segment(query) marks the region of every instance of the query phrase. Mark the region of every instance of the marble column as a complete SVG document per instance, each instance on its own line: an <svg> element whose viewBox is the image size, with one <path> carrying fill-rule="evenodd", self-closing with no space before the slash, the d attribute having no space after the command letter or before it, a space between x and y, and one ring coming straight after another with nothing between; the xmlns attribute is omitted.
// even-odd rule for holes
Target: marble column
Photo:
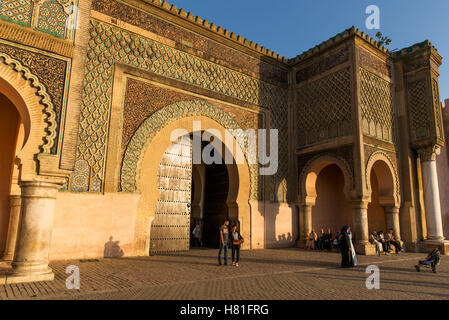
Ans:
<svg viewBox="0 0 449 320"><path fill-rule="evenodd" d="M399 209L398 207L392 206L386 206L385 208L384 206L385 215L386 219L387 229L393 229L393 233L396 239L401 240L400 231Z"/></svg>
<svg viewBox="0 0 449 320"><path fill-rule="evenodd" d="M444 241L439 193L438 178L437 174L436 159L437 154L439 154L439 148L434 147L432 148L428 148L421 150L417 150L421 161L421 165L423 188L427 231L427 239L433 241Z"/></svg>
<svg viewBox="0 0 449 320"><path fill-rule="evenodd" d="M17 236L19 225L21 206L21 195L10 195L9 199L10 207L10 214L8 230L6 246L2 260L7 261L13 261L14 253L16 245Z"/></svg>
<svg viewBox="0 0 449 320"><path fill-rule="evenodd" d="M6 283L38 281L46 281L53 280L54 275L51 269L48 265L51 239L55 209L56 196L58 191L61 186L62 180L57 183L45 179L32 181L23 181L19 182L21 189L21 210L19 226L15 251L12 263L12 271L6 274Z"/></svg>

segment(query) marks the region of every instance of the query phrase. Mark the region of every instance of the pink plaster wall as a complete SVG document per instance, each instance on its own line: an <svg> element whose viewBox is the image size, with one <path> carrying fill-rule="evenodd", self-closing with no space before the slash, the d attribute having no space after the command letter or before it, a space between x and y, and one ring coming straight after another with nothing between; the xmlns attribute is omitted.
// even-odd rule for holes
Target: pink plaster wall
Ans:
<svg viewBox="0 0 449 320"><path fill-rule="evenodd" d="M251 209L252 249L273 248L290 247L294 245L298 235L298 215L295 205L281 204L269 202L264 202L250 201Z"/></svg>
<svg viewBox="0 0 449 320"><path fill-rule="evenodd" d="M449 240L449 149L447 146L449 142L449 99L445 99L445 107L442 112L443 118L445 137L445 146L443 147L439 156L437 156L437 169L439 184L440 199L442 215L443 223L443 228L444 236Z"/></svg>
<svg viewBox="0 0 449 320"><path fill-rule="evenodd" d="M371 201L368 205L368 229L370 234L374 231L378 231L382 230L385 234L386 230L387 232L386 227L385 212L383 207L379 205L379 197L378 193L379 187L378 180L373 170L371 173L371 188L372 190Z"/></svg>
<svg viewBox="0 0 449 320"><path fill-rule="evenodd" d="M135 225L135 216L139 195L114 193L115 194L94 194L82 193L60 192L57 197L56 204L56 211L52 236L50 260L104 257L106 250L106 255L125 256L132 256Z"/></svg>
<svg viewBox="0 0 449 320"><path fill-rule="evenodd" d="M350 205L347 201L343 191L344 185L344 176L340 169L335 165L330 165L323 169L318 176L316 183L317 196L315 206L312 207L312 227L319 236L320 228L323 228L325 232L329 227L333 234L341 230L342 226L346 225L352 225L352 209Z"/></svg>

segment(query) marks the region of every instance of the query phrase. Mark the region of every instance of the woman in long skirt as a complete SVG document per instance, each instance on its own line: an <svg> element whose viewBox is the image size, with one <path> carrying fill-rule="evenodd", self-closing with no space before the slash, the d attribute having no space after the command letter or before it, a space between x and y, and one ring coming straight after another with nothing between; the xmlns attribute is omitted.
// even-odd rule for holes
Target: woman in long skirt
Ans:
<svg viewBox="0 0 449 320"><path fill-rule="evenodd" d="M342 257L341 266L343 268L348 268L353 267L353 259L351 250L352 251L353 251L351 242L351 238L349 234L347 233L350 231L350 227L346 225L342 228L341 233L341 253Z"/></svg>

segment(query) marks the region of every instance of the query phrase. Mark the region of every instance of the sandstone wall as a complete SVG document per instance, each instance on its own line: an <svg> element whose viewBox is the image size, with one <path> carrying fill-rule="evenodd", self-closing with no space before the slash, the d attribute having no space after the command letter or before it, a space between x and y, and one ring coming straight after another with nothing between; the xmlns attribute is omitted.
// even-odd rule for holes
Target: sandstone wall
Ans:
<svg viewBox="0 0 449 320"><path fill-rule="evenodd" d="M443 221L443 230L445 238L448 239L449 237L449 149L447 145L449 137L449 99L446 99L442 114L444 127L445 139L446 144L441 150L440 154L437 158L437 168L439 184L440 199L441 205L441 209Z"/></svg>

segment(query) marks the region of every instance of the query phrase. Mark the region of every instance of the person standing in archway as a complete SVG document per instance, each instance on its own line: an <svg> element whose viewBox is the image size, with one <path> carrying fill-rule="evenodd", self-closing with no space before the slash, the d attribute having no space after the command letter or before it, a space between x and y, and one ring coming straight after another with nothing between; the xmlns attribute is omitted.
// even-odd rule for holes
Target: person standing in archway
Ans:
<svg viewBox="0 0 449 320"><path fill-rule="evenodd" d="M352 253L352 248L350 235L347 233L350 232L350 227L346 225L342 228L341 233L341 253L342 257L341 266L343 268L349 268L354 266L353 262Z"/></svg>
<svg viewBox="0 0 449 320"><path fill-rule="evenodd" d="M194 242L194 246L199 248L200 246L201 248L201 233L199 224L196 224L196 225L192 233Z"/></svg>
<svg viewBox="0 0 449 320"><path fill-rule="evenodd" d="M227 253L229 242L229 232L228 228L229 222L228 220L225 220L223 224L223 225L220 226L219 233L219 237L220 243L218 257L218 264L222 266L221 259L221 254L223 250L224 252L223 256L224 264L225 265L227 265Z"/></svg>

